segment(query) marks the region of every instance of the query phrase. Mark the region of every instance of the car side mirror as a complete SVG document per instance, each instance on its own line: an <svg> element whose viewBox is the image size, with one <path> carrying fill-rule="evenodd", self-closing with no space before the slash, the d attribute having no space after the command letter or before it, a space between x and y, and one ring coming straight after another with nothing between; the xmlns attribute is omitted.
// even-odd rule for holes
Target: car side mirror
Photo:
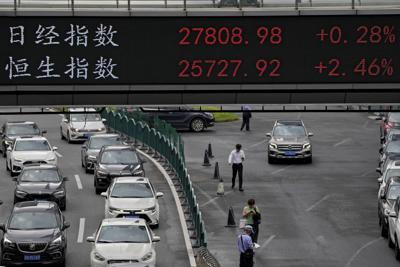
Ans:
<svg viewBox="0 0 400 267"><path fill-rule="evenodd" d="M385 199L385 193L382 191L380 194L380 199Z"/></svg>
<svg viewBox="0 0 400 267"><path fill-rule="evenodd" d="M379 151L380 154L383 154L383 148L380 148Z"/></svg>
<svg viewBox="0 0 400 267"><path fill-rule="evenodd" d="M108 196L107 197L107 192L103 192L102 191L101 196L107 198Z"/></svg>
<svg viewBox="0 0 400 267"><path fill-rule="evenodd" d="M53 150L55 151L59 149L58 148L57 146L53 146Z"/></svg>
<svg viewBox="0 0 400 267"><path fill-rule="evenodd" d="M82 146L83 149L86 149L87 147L86 143L85 145L84 143Z"/></svg>
<svg viewBox="0 0 400 267"><path fill-rule="evenodd" d="M106 122L108 120L104 118L103 117L102 122Z"/></svg>
<svg viewBox="0 0 400 267"><path fill-rule="evenodd" d="M5 231L5 224L0 224L0 231L6 232Z"/></svg>
<svg viewBox="0 0 400 267"><path fill-rule="evenodd" d="M382 173L381 168L376 168L376 172L380 173L381 175Z"/></svg>
<svg viewBox="0 0 400 267"><path fill-rule="evenodd" d="M69 178L67 177L63 177L63 181L69 181Z"/></svg>
<svg viewBox="0 0 400 267"><path fill-rule="evenodd" d="M9 145L7 148L7 151L12 151L12 149Z"/></svg>
<svg viewBox="0 0 400 267"><path fill-rule="evenodd" d="M42 130L42 134L47 134L47 130Z"/></svg>
<svg viewBox="0 0 400 267"><path fill-rule="evenodd" d="M270 132L268 132L267 134L266 132L266 137L271 138L271 136L272 136Z"/></svg>
<svg viewBox="0 0 400 267"><path fill-rule="evenodd" d="M158 236L153 236L152 241L153 242L160 242L161 240L162 239Z"/></svg>
<svg viewBox="0 0 400 267"><path fill-rule="evenodd" d="M92 243L96 242L95 241L95 240L94 236L90 236L86 238L86 241Z"/></svg>
<svg viewBox="0 0 400 267"><path fill-rule="evenodd" d="M69 122L68 119L64 118L62 121L62 122L67 123Z"/></svg>
<svg viewBox="0 0 400 267"><path fill-rule="evenodd" d="M157 192L156 195L157 198L160 198L164 196L164 193L160 192Z"/></svg>
<svg viewBox="0 0 400 267"><path fill-rule="evenodd" d="M13 177L12 180L16 182L18 181L18 178L17 177Z"/></svg>
<svg viewBox="0 0 400 267"><path fill-rule="evenodd" d="M378 183L381 184L383 182L383 178L381 177L377 179Z"/></svg>
<svg viewBox="0 0 400 267"><path fill-rule="evenodd" d="M396 218L397 216L396 212L394 211L390 211L388 215L389 217Z"/></svg>
<svg viewBox="0 0 400 267"><path fill-rule="evenodd" d="M310 137L314 136L314 133L310 132L308 134L309 138Z"/></svg>
<svg viewBox="0 0 400 267"><path fill-rule="evenodd" d="M63 230L64 230L70 227L70 223L68 222L64 222L63 226Z"/></svg>

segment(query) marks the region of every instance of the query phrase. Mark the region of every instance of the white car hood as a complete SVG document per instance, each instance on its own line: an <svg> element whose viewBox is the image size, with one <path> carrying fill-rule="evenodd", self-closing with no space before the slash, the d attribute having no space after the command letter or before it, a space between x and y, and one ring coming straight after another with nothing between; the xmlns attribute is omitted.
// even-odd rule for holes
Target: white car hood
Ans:
<svg viewBox="0 0 400 267"><path fill-rule="evenodd" d="M52 151L13 151L12 154L13 157L16 158L26 161L29 160L45 160L56 157L55 153Z"/></svg>
<svg viewBox="0 0 400 267"><path fill-rule="evenodd" d="M118 259L133 260L135 259L139 260L147 253L152 251L152 243L119 243L109 244L96 243L95 247L96 251L108 260L113 259L117 260Z"/></svg>
<svg viewBox="0 0 400 267"><path fill-rule="evenodd" d="M112 207L120 209L129 210L139 210L149 208L154 206L156 202L157 201L153 198L109 198L109 205Z"/></svg>
<svg viewBox="0 0 400 267"><path fill-rule="evenodd" d="M74 128L79 129L86 129L91 130L96 129L105 128L105 127L102 121L87 121L86 123L84 122L71 122L71 126Z"/></svg>

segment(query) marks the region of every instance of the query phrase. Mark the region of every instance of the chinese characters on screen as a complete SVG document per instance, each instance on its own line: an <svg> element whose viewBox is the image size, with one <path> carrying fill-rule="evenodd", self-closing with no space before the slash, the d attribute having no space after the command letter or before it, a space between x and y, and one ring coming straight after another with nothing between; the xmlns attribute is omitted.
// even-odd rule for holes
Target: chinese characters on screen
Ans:
<svg viewBox="0 0 400 267"><path fill-rule="evenodd" d="M33 77L37 79L56 79L61 77L68 78L72 80L82 80L93 79L97 80L106 79L110 79L119 80L117 73L118 69L118 64L111 58L104 57L100 55L95 62L89 62L86 57L67 56L68 65L64 66L57 66L52 60L51 56L45 56L36 67L29 63L29 58L9 56L8 61L4 69L7 72L9 80L14 80L20 77ZM25 35L30 34L34 34L35 38L34 45L41 46L46 46L50 47L59 45L63 42L71 47L83 47L91 50L91 45L94 47L106 47L110 48L119 46L115 39L118 32L112 25L107 25L99 24L96 29L91 30L84 25L69 24L70 30L64 33L58 32L56 26L46 26L39 24L36 31L32 33L25 32L25 26L18 25L9 27L9 41L12 46L24 46L26 41Z"/></svg>

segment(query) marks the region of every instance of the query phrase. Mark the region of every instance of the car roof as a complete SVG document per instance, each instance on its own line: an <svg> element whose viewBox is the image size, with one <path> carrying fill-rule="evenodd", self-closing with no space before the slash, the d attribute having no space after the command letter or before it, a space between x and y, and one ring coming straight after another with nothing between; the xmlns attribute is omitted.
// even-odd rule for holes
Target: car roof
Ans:
<svg viewBox="0 0 400 267"><path fill-rule="evenodd" d="M40 169L53 169L58 170L58 167L54 165L47 164L33 163L34 164L25 165L23 169L23 170Z"/></svg>
<svg viewBox="0 0 400 267"><path fill-rule="evenodd" d="M147 226L145 219L139 218L108 218L103 220L101 224L102 226L115 225L140 225Z"/></svg>
<svg viewBox="0 0 400 267"><path fill-rule="evenodd" d="M47 138L46 138L42 136L21 136L17 138L16 137L16 141L31 140L37 140L44 141L44 140L48 141Z"/></svg>
<svg viewBox="0 0 400 267"><path fill-rule="evenodd" d="M14 211L18 211L16 212L23 211L29 211L33 210L38 211L38 210L43 211L47 211L51 209L55 209L58 207L56 203L55 202L47 201L25 201L23 202L19 202L14 205Z"/></svg>
<svg viewBox="0 0 400 267"><path fill-rule="evenodd" d="M104 145L103 150L107 151L112 150L130 150L135 151L136 149L134 147L126 145L114 145L112 146L105 146Z"/></svg>
<svg viewBox="0 0 400 267"><path fill-rule="evenodd" d="M98 138L102 138L111 137L109 138L114 137L120 137L120 135L118 134L96 134L94 135L93 135L89 138L91 139Z"/></svg>
<svg viewBox="0 0 400 267"><path fill-rule="evenodd" d="M5 123L9 125L25 124L36 124L35 122L29 121L9 121Z"/></svg>
<svg viewBox="0 0 400 267"><path fill-rule="evenodd" d="M277 120L275 124L282 125L289 125L302 126L304 125L302 120Z"/></svg>
<svg viewBox="0 0 400 267"><path fill-rule="evenodd" d="M148 178L137 176L126 176L124 177L118 177L113 179L113 182L116 183L150 183L150 180Z"/></svg>

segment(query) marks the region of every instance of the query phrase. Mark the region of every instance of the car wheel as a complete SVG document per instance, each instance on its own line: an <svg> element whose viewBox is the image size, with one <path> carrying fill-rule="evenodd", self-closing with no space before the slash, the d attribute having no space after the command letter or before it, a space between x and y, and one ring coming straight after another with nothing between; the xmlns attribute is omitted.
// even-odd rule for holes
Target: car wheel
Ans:
<svg viewBox="0 0 400 267"><path fill-rule="evenodd" d="M5 145L3 142L2 149L2 154L5 159L6 155L7 150Z"/></svg>
<svg viewBox="0 0 400 267"><path fill-rule="evenodd" d="M61 211L65 211L66 209L66 200L64 200L61 202L60 209Z"/></svg>
<svg viewBox="0 0 400 267"><path fill-rule="evenodd" d="M270 164L274 164L276 162L275 159L275 158L268 156L268 163Z"/></svg>
<svg viewBox="0 0 400 267"><path fill-rule="evenodd" d="M67 142L70 143L71 143L71 140L69 131L67 131Z"/></svg>
<svg viewBox="0 0 400 267"><path fill-rule="evenodd" d="M312 156L308 157L310 158L307 158L305 162L309 164L313 163L312 162Z"/></svg>
<svg viewBox="0 0 400 267"><path fill-rule="evenodd" d="M60 136L61 140L65 140L65 138L62 131L62 128L60 128Z"/></svg>
<svg viewBox="0 0 400 267"><path fill-rule="evenodd" d="M9 171L10 171L10 169L8 165L8 161L6 159L5 163L6 161L6 170Z"/></svg>
<svg viewBox="0 0 400 267"><path fill-rule="evenodd" d="M385 228L384 223L385 222L381 222L381 236L385 238L389 237L387 236L388 232L389 231Z"/></svg>
<svg viewBox="0 0 400 267"><path fill-rule="evenodd" d="M400 250L399 246L396 235L395 238L395 250L394 248L395 252L395 256L396 260L400 261Z"/></svg>
<svg viewBox="0 0 400 267"><path fill-rule="evenodd" d="M388 244L389 248L394 248L395 245L392 240L390 236L390 233L388 229L388 235L387 233L388 237Z"/></svg>
<svg viewBox="0 0 400 267"><path fill-rule="evenodd" d="M190 129L195 132L199 132L203 131L205 127L205 123L203 119L199 118L196 118L192 120L190 124Z"/></svg>
<svg viewBox="0 0 400 267"><path fill-rule="evenodd" d="M11 161L9 167L10 165L10 169L11 177L13 177L17 175L17 173L13 171L14 168L13 167L11 163Z"/></svg>
<svg viewBox="0 0 400 267"><path fill-rule="evenodd" d="M102 192L102 190L101 189L96 187L95 190L96 195L100 195Z"/></svg>

